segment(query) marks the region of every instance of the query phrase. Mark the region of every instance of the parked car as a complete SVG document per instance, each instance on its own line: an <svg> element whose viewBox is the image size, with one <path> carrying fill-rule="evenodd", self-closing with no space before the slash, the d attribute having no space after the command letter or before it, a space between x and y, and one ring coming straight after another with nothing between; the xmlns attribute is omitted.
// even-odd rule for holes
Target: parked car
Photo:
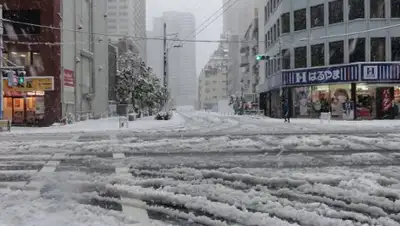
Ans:
<svg viewBox="0 0 400 226"><path fill-rule="evenodd" d="M169 120L171 119L173 115L172 111L167 111L169 112L160 111L162 112L158 112L155 117L156 120Z"/></svg>

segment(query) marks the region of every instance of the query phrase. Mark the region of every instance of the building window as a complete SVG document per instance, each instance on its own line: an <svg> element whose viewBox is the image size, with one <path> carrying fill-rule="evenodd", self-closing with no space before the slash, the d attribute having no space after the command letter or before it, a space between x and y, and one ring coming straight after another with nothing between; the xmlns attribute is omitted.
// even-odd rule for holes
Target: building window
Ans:
<svg viewBox="0 0 400 226"><path fill-rule="evenodd" d="M307 28L306 21L306 8L294 11L294 30L296 31L303 30Z"/></svg>
<svg viewBox="0 0 400 226"><path fill-rule="evenodd" d="M266 24L268 20L268 16L267 7L266 5L264 8L264 24Z"/></svg>
<svg viewBox="0 0 400 226"><path fill-rule="evenodd" d="M391 61L400 61L400 37L392 37L391 40L391 48L392 52Z"/></svg>
<svg viewBox="0 0 400 226"><path fill-rule="evenodd" d="M386 38L382 37L374 37L376 38L371 38L371 61L385 61L386 57Z"/></svg>
<svg viewBox="0 0 400 226"><path fill-rule="evenodd" d="M370 17L373 18L385 18L385 0L371 0L370 3Z"/></svg>
<svg viewBox="0 0 400 226"><path fill-rule="evenodd" d="M344 41L336 41L334 42L330 42L329 45L329 62L331 65L338 64L343 64L344 62Z"/></svg>
<svg viewBox="0 0 400 226"><path fill-rule="evenodd" d="M365 38L357 38L355 39L349 39L349 59L350 63L355 62L364 62L366 57L365 56Z"/></svg>
<svg viewBox="0 0 400 226"><path fill-rule="evenodd" d="M325 64L325 47L324 43L319 44L313 45L311 47L311 65L312 67L319 66L324 66Z"/></svg>
<svg viewBox="0 0 400 226"><path fill-rule="evenodd" d="M290 69L290 51L288 49L284 49L283 51L282 49L282 59L283 69Z"/></svg>
<svg viewBox="0 0 400 226"><path fill-rule="evenodd" d="M322 26L324 26L324 4L319 4L321 5L318 5L311 7L311 26L312 28Z"/></svg>
<svg viewBox="0 0 400 226"><path fill-rule="evenodd" d="M277 22L277 30L278 38L281 34L280 27L280 19L278 19Z"/></svg>
<svg viewBox="0 0 400 226"><path fill-rule="evenodd" d="M349 15L349 20L353 20L363 18L365 18L365 7L364 0L349 0L349 12L348 17Z"/></svg>
<svg viewBox="0 0 400 226"><path fill-rule="evenodd" d="M391 0L391 17L394 18L400 18L400 0Z"/></svg>
<svg viewBox="0 0 400 226"><path fill-rule="evenodd" d="M41 24L41 20L40 10L4 10L3 13L3 18L14 21L19 22L21 22L21 24L4 22L4 32L7 36L7 34L13 35L15 34L17 35L36 34L40 34L41 30L40 27L36 26L26 25L29 24Z"/></svg>
<svg viewBox="0 0 400 226"><path fill-rule="evenodd" d="M334 0L336 1L329 2L329 24L333 24L343 22L344 13L343 12L343 0Z"/></svg>
<svg viewBox="0 0 400 226"><path fill-rule="evenodd" d="M306 46L302 46L304 47L298 47L294 49L294 53L295 61L294 59L295 67L296 68L303 68L307 67L307 50Z"/></svg>
<svg viewBox="0 0 400 226"><path fill-rule="evenodd" d="M282 30L281 28L282 33L290 33L290 13L286 13L281 16L282 26Z"/></svg>
<svg viewBox="0 0 400 226"><path fill-rule="evenodd" d="M275 42L278 38L278 31L277 26L275 23L273 26L274 40Z"/></svg>

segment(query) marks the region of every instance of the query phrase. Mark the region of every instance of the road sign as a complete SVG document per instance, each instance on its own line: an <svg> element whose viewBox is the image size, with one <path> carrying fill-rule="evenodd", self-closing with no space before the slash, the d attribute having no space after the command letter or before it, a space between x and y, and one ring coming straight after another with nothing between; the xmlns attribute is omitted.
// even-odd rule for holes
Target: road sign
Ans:
<svg viewBox="0 0 400 226"><path fill-rule="evenodd" d="M30 92L37 91L50 91L54 90L54 77L48 76L39 76L35 77L25 77L24 83L22 85L15 87L9 87L7 78L3 79L3 88L5 92L8 91Z"/></svg>

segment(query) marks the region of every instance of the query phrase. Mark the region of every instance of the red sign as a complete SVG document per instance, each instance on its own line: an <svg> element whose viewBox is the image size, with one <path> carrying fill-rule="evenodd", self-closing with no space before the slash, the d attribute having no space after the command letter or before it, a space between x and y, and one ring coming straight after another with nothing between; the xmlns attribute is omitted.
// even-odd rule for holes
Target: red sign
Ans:
<svg viewBox="0 0 400 226"><path fill-rule="evenodd" d="M74 72L74 71L66 69L64 69L64 86L71 87L75 87Z"/></svg>

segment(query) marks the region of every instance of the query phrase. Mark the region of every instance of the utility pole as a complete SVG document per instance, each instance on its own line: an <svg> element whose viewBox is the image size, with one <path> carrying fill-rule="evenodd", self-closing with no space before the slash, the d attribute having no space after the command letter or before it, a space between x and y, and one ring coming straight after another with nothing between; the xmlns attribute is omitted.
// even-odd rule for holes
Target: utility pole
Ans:
<svg viewBox="0 0 400 226"><path fill-rule="evenodd" d="M3 34L4 36L3 27L3 7L4 6L0 5L0 69L1 67L0 72L0 120L4 119L3 118L3 108L4 110L3 103Z"/></svg>
<svg viewBox="0 0 400 226"><path fill-rule="evenodd" d="M164 84L165 88L168 88L168 78L167 73L168 57L167 40L167 25L164 21L163 28L163 76Z"/></svg>

